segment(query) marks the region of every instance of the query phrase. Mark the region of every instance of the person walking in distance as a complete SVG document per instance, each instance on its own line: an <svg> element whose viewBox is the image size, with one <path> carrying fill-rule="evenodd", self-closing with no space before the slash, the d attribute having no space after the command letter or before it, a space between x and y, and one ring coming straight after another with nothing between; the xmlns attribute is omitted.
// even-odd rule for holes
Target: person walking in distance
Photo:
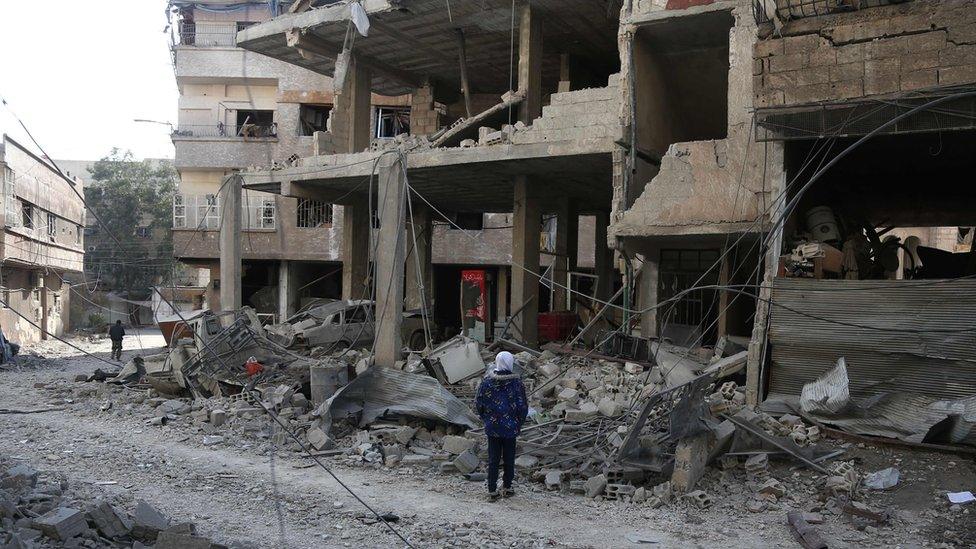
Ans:
<svg viewBox="0 0 976 549"><path fill-rule="evenodd" d="M476 400L476 409L485 426L485 432L488 442L488 458L487 484L489 501L495 501L500 497L497 484L499 465L503 463L502 491L500 495L507 498L513 496L514 465L516 448L516 439L528 414L528 402L524 386L519 375L513 372L514 356L506 350L497 354L494 364L488 370L478 389Z"/></svg>
<svg viewBox="0 0 976 549"><path fill-rule="evenodd" d="M111 358L121 361L123 339L125 335L125 331L122 325L121 320L117 320L115 324L109 329L109 335L112 342L112 351Z"/></svg>

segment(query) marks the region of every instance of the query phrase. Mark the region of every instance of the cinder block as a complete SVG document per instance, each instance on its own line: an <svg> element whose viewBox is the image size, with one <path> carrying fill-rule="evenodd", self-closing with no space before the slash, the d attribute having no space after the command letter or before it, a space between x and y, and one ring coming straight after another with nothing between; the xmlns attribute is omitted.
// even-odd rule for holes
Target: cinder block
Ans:
<svg viewBox="0 0 976 549"><path fill-rule="evenodd" d="M779 56L784 55L785 49L785 39L767 39L765 40L760 40L755 43L753 49L753 54L754 58L764 58L772 56Z"/></svg>
<svg viewBox="0 0 976 549"><path fill-rule="evenodd" d="M609 500L619 500L625 497L632 497L636 490L636 486L625 484L610 484L608 483L605 488L604 493L604 499Z"/></svg>
<svg viewBox="0 0 976 549"><path fill-rule="evenodd" d="M79 510L67 507L58 507L39 517L33 520L33 526L42 532L49 538L59 541L65 541L81 534L87 529L87 524L83 513Z"/></svg>
<svg viewBox="0 0 976 549"><path fill-rule="evenodd" d="M864 63L860 62L837 64L829 67L829 77L830 81L835 82L854 80L859 80L863 79L864 73Z"/></svg>
<svg viewBox="0 0 976 549"><path fill-rule="evenodd" d="M770 73L774 73L798 70L808 66L808 54L803 53L797 54L777 56L769 58L769 69Z"/></svg>
<svg viewBox="0 0 976 549"><path fill-rule="evenodd" d="M940 68L938 72L939 85L949 85L971 83L976 82L976 64Z"/></svg>
<svg viewBox="0 0 976 549"><path fill-rule="evenodd" d="M938 84L938 69L932 68L910 72L906 74L902 74L900 78L900 89L903 91L908 91L933 87Z"/></svg>
<svg viewBox="0 0 976 549"><path fill-rule="evenodd" d="M480 463L478 456L470 449L461 453L453 462L458 471L463 474L467 474L475 471Z"/></svg>
<svg viewBox="0 0 976 549"><path fill-rule="evenodd" d="M441 444L444 451L453 455L458 455L468 450L472 449L475 445L477 441L464 437L451 435L447 435L442 438Z"/></svg>
<svg viewBox="0 0 976 549"><path fill-rule="evenodd" d="M215 426L219 426L223 425L226 421L227 415L226 411L218 409L210 411L210 423Z"/></svg>
<svg viewBox="0 0 976 549"><path fill-rule="evenodd" d="M705 509L711 506L713 502L712 501L708 494L701 490L697 490L684 495L683 499L699 509Z"/></svg>
<svg viewBox="0 0 976 549"><path fill-rule="evenodd" d="M817 48L820 42L820 38L818 34L806 34L808 35L792 36L782 38L785 55L789 55L801 53L808 53L812 50Z"/></svg>

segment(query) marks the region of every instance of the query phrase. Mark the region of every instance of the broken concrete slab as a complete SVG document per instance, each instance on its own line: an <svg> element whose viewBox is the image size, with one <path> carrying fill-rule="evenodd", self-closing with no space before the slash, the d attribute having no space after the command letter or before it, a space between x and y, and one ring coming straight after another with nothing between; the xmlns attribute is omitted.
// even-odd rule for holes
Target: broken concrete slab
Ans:
<svg viewBox="0 0 976 549"><path fill-rule="evenodd" d="M607 484L607 478L605 474L599 474L588 479L584 484L585 496L589 498L594 498L603 494Z"/></svg>
<svg viewBox="0 0 976 549"><path fill-rule="evenodd" d="M522 454L515 459L515 467L518 469L529 469L533 467L537 464L539 460L537 457L530 454Z"/></svg>
<svg viewBox="0 0 976 549"><path fill-rule="evenodd" d="M59 541L65 541L71 538L82 534L87 528L87 524L83 513L79 510L68 507L58 507L39 517L33 520L33 525L45 535L50 538Z"/></svg>
<svg viewBox="0 0 976 549"><path fill-rule="evenodd" d="M170 527L170 520L145 501L139 501L132 514L132 536L139 539L150 541L154 541L160 532Z"/></svg>
<svg viewBox="0 0 976 549"><path fill-rule="evenodd" d="M453 463L458 472L463 474L467 474L475 471L480 463L480 459L471 449L467 449L456 457Z"/></svg>
<svg viewBox="0 0 976 549"><path fill-rule="evenodd" d="M459 455L468 450L472 449L476 444L475 440L460 436L448 435L443 437L441 441L442 449L446 452L453 455Z"/></svg>
<svg viewBox="0 0 976 549"><path fill-rule="evenodd" d="M132 521L123 513L119 513L110 503L103 501L98 501L87 510L87 517L106 538L118 538L128 535L132 528Z"/></svg>

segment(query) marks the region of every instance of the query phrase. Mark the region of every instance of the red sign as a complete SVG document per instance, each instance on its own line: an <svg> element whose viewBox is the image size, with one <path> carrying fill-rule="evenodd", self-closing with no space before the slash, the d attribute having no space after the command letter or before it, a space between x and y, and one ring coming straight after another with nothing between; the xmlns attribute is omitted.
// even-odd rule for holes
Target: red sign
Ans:
<svg viewBox="0 0 976 549"><path fill-rule="evenodd" d="M486 278L484 270L463 270L461 273L461 299L462 309L466 318L475 318L483 322L487 322L487 307Z"/></svg>

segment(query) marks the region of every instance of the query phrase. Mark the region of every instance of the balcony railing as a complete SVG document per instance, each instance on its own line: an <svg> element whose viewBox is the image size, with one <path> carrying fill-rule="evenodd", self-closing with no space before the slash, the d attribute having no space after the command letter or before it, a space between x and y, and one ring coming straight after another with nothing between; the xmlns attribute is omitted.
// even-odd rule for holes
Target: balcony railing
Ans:
<svg viewBox="0 0 976 549"><path fill-rule="evenodd" d="M236 33L256 23L252 22L220 22L218 23L184 23L180 24L179 44L185 46L208 47L236 47Z"/></svg>
<svg viewBox="0 0 976 549"><path fill-rule="evenodd" d="M755 18L758 24L770 22L770 15L767 10L775 7L776 14L783 21L802 18L815 17L837 13L848 12L885 5L905 2L911 0L753 0L753 9Z"/></svg>
<svg viewBox="0 0 976 549"><path fill-rule="evenodd" d="M184 137L211 137L234 138L277 138L277 124L265 125L248 124L236 125L228 125L221 123L206 125L179 125L172 133L173 138Z"/></svg>
<svg viewBox="0 0 976 549"><path fill-rule="evenodd" d="M186 194L175 194L173 198L173 229L219 230L221 223L220 196L211 194L200 195ZM276 226L276 203L274 197L265 195L257 196L252 195L243 197L242 204L242 230L274 230Z"/></svg>

